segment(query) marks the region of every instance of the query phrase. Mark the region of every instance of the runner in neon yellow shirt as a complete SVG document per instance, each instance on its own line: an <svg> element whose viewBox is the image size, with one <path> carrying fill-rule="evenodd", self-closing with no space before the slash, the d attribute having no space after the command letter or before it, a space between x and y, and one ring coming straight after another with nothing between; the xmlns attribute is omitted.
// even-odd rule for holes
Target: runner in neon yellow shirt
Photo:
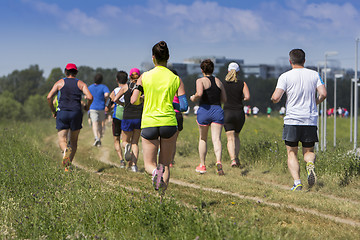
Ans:
<svg viewBox="0 0 360 240"><path fill-rule="evenodd" d="M142 76L138 79L136 88L133 92L130 103L134 104L140 96L140 92L144 93L144 105L141 125L142 129L141 133L145 170L154 177L152 179L155 190L160 190L162 194L167 188L169 181L170 171L169 166L171 162L173 152L176 142L177 122L174 110L174 106L177 110L186 111L188 107L184 85L181 79L166 67L169 56L169 51L167 45L163 40L152 47L152 57L155 67L149 71L142 74ZM176 93L179 98L179 104L173 104L173 100ZM157 162L157 156L159 145L160 149L159 159Z"/></svg>

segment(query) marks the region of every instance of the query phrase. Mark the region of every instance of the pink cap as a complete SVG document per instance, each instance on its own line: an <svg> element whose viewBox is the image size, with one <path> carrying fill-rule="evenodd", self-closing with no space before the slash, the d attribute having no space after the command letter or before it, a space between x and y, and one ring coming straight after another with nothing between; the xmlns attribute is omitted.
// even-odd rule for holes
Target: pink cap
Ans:
<svg viewBox="0 0 360 240"><path fill-rule="evenodd" d="M132 68L130 71L129 75L133 75L131 74L135 72L140 76L140 70L137 68Z"/></svg>
<svg viewBox="0 0 360 240"><path fill-rule="evenodd" d="M71 63L70 63L66 65L66 69L69 70L73 69L77 70L77 68L75 64Z"/></svg>

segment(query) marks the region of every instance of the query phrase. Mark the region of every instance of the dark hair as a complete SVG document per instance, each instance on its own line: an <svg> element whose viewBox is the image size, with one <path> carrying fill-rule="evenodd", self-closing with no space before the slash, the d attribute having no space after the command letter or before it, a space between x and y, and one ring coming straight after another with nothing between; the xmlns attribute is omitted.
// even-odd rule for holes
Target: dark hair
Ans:
<svg viewBox="0 0 360 240"><path fill-rule="evenodd" d="M212 74L214 70L214 64L210 59L206 59L202 61L200 66L204 73L207 74Z"/></svg>
<svg viewBox="0 0 360 240"><path fill-rule="evenodd" d="M71 76L75 77L77 75L78 71L75 69L69 69L71 70L65 69L64 71L66 76L69 77L67 76Z"/></svg>
<svg viewBox="0 0 360 240"><path fill-rule="evenodd" d="M161 41L159 42L153 46L152 51L152 55L155 56L156 60L159 62L166 62L169 58L169 50L165 41Z"/></svg>
<svg viewBox="0 0 360 240"><path fill-rule="evenodd" d="M305 62L305 52L301 49L294 49L289 52L289 54L290 60L292 64L301 65L303 65Z"/></svg>
<svg viewBox="0 0 360 240"><path fill-rule="evenodd" d="M94 78L95 85L96 84L101 84L103 80L103 75L99 73L97 73Z"/></svg>
<svg viewBox="0 0 360 240"><path fill-rule="evenodd" d="M117 82L121 84L125 84L128 80L128 74L124 71L119 71L116 76Z"/></svg>

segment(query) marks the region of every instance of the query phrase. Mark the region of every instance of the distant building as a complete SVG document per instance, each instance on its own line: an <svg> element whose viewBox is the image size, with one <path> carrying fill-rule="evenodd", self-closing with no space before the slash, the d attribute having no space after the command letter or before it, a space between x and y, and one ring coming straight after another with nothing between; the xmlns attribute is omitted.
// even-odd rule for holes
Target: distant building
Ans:
<svg viewBox="0 0 360 240"><path fill-rule="evenodd" d="M186 59L181 63L169 63L168 66L173 69L177 71L178 75L182 78L186 77L186 76L195 74L200 77L202 73L200 67L201 62L206 59L211 59L214 63L214 75L218 74L220 69L226 64L230 62L237 62L241 67L245 78L252 76L266 80L267 79L273 78L277 79L281 74L291 69L290 64L282 65L284 64L269 65L271 64L245 64L243 59L238 59L222 57L210 56L204 56L202 57L194 57ZM327 73L328 71L327 79L333 79L335 74L345 71L335 64L329 64ZM141 64L142 71L147 71L153 67L153 63L145 62ZM317 67L313 66L304 66L307 68L317 71ZM351 74L351 71L347 70L345 74Z"/></svg>

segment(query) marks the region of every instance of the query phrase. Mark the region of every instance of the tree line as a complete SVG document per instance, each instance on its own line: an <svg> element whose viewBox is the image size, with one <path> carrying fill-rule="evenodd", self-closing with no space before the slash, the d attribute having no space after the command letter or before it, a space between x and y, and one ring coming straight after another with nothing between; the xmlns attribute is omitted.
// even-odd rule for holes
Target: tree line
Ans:
<svg viewBox="0 0 360 240"><path fill-rule="evenodd" d="M46 97L54 83L65 76L62 68L54 68L46 79L43 72L38 65L31 65L29 68L21 70L15 70L7 76L0 77L0 120L29 120L52 117L47 104ZM285 105L286 98L285 95L279 104L274 104L269 100L276 86L277 79L264 79L253 76L244 78L244 74L240 71L240 78L244 79L248 86L251 94L251 99L243 104L245 105L256 106L260 109L260 113L265 113L267 107L271 107L275 111L279 110L281 106ZM103 74L103 84L107 85L110 90L114 89L117 86L115 78L118 69L112 68L93 68L86 66L79 66L77 78L81 79L88 85L93 84L94 76L98 73ZM349 109L350 101L350 82L351 76L344 76L343 80L337 81L337 106L344 107ZM186 76L180 76L183 80L188 97L195 93L195 83L199 75L194 74ZM327 87L328 93L328 108L333 107L333 101L334 81L329 78ZM220 80L224 80L227 72L227 64L224 64L217 75ZM195 105L191 102L189 102L191 107Z"/></svg>

